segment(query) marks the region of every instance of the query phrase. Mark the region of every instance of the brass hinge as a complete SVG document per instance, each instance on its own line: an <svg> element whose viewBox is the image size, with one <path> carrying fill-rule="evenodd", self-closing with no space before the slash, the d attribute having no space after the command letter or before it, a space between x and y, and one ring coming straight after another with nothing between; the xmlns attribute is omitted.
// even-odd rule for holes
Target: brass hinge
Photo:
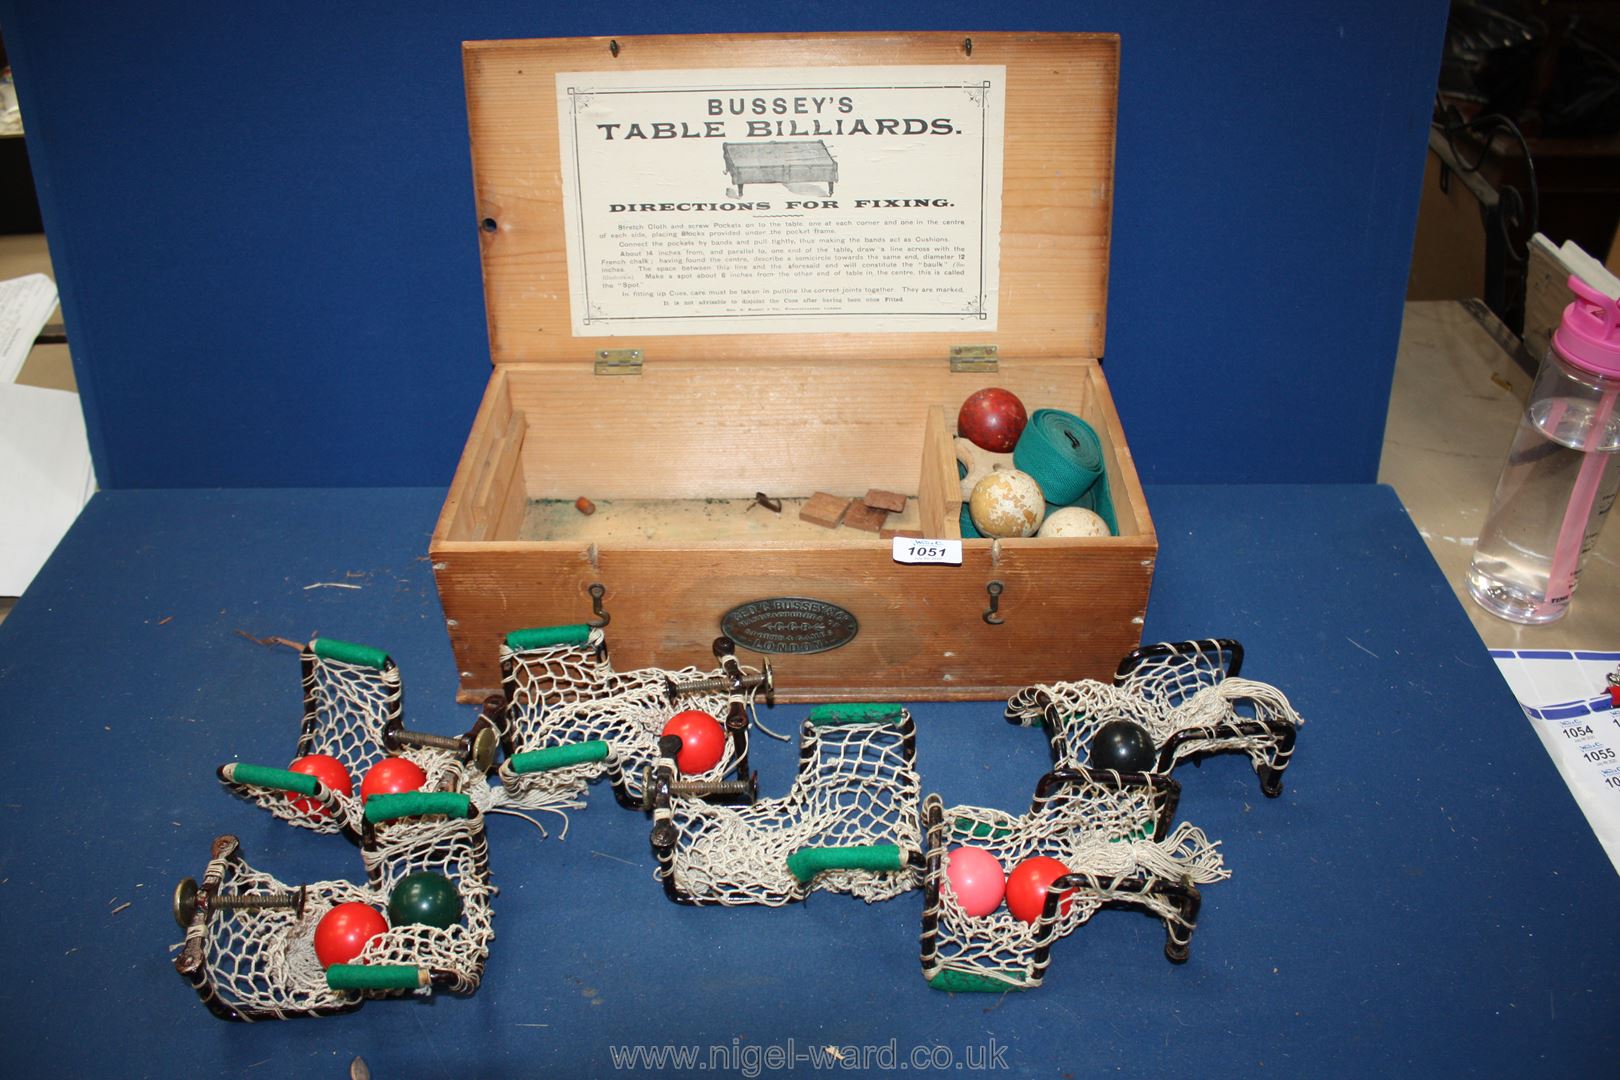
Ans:
<svg viewBox="0 0 1620 1080"><path fill-rule="evenodd" d="M638 349L606 350L596 352L594 371L595 375L638 375L642 374L643 358L642 351Z"/></svg>
<svg viewBox="0 0 1620 1080"><path fill-rule="evenodd" d="M952 346L950 352L950 368L953 373L964 372L996 372L998 368L998 347L994 345L977 345L973 346Z"/></svg>

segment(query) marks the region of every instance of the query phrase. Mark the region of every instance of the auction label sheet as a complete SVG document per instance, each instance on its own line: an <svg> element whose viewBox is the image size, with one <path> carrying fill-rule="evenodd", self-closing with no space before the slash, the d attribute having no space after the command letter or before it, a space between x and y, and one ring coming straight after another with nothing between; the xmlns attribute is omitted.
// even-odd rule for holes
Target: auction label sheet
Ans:
<svg viewBox="0 0 1620 1080"><path fill-rule="evenodd" d="M1620 872L1620 711L1608 677L1620 671L1620 652L1593 650L1490 650L1495 661L1615 867Z"/></svg>
<svg viewBox="0 0 1620 1080"><path fill-rule="evenodd" d="M1005 68L979 65L558 73L556 83L573 333L578 336L787 332L908 332L997 327Z"/></svg>

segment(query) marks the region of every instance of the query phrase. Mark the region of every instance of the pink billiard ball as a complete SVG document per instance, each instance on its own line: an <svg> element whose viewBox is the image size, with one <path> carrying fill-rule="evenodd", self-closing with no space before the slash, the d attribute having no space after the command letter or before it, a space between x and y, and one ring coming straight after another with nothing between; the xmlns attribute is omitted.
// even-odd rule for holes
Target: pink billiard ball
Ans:
<svg viewBox="0 0 1620 1080"><path fill-rule="evenodd" d="M970 846L958 846L946 855L945 873L950 889L966 913L975 917L989 914L1001 904L1005 890L1006 879L1001 865L996 858L984 849Z"/></svg>
<svg viewBox="0 0 1620 1080"><path fill-rule="evenodd" d="M979 390L966 399L960 409L958 419L958 433L983 450L999 453L1008 453L1013 451L1027 423L1028 417L1023 403L1008 390L993 387Z"/></svg>

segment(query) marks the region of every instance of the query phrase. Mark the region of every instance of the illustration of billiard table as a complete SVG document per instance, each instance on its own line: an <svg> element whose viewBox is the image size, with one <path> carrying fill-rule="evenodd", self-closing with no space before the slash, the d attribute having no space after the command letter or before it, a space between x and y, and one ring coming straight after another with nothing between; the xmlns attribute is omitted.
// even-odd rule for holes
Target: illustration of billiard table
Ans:
<svg viewBox="0 0 1620 1080"><path fill-rule="evenodd" d="M740 197L746 184L807 182L826 183L830 198L838 177L838 166L822 140L813 141L729 142L723 144L725 167Z"/></svg>

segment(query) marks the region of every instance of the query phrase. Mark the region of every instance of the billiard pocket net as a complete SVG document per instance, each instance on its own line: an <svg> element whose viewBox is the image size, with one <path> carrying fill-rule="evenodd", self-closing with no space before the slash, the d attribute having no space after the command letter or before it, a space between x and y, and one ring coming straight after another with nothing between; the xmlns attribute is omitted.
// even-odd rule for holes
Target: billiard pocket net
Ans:
<svg viewBox="0 0 1620 1080"><path fill-rule="evenodd" d="M1044 726L1055 763L1060 768L1088 765L1091 740L1103 725L1116 720L1132 721L1147 730L1157 753L1151 772L1167 774L1183 759L1215 753L1240 752L1249 756L1266 795L1274 797L1282 792L1282 776L1294 752L1297 729L1304 721L1279 689L1266 683L1236 677L1242 661L1241 645L1226 639L1148 645L1127 657L1112 685L1091 680L1034 685L1016 692L1005 707L1008 721L1025 726Z"/></svg>
<svg viewBox="0 0 1620 1080"><path fill-rule="evenodd" d="M690 709L706 712L727 726L729 738L719 763L690 779L711 781L746 768L748 715L759 689L770 690L768 680L752 685L761 674L736 662L728 646L716 643L721 669L709 673L691 666L675 670L649 668L620 673L613 671L602 630L581 624L516 631L507 635L501 650L502 682L506 705L501 738L507 754L498 774L504 789L497 805L558 812L584 807L587 785L605 776L620 804L640 809L644 798L643 775L657 758L659 734L674 712ZM680 687L707 683L715 688L685 693Z"/></svg>
<svg viewBox="0 0 1620 1080"><path fill-rule="evenodd" d="M214 1014L226 1019L247 1021L333 1014L357 1008L365 998L428 990L434 985L466 993L477 988L493 934L487 856L481 818L462 796L460 806L422 805L416 795L374 797L377 817L363 845L368 877L365 886L342 880L317 882L302 886L302 906L232 907L229 898L287 899L300 891L245 863L235 836L217 838L200 890L228 900L211 908L202 904L190 915L175 966ZM462 901L462 918L447 929L417 925L393 927L373 938L353 961L323 970L314 952L314 933L322 917L340 903L357 902L386 913L393 886L403 877L423 869L444 875L454 885ZM404 813L425 809L450 813Z"/></svg>
<svg viewBox="0 0 1620 1080"><path fill-rule="evenodd" d="M368 646L317 637L301 649L303 716L294 757L320 753L340 761L355 790L348 796L307 775L245 762L228 763L217 770L221 780L231 789L285 821L317 832L357 834L362 824L362 807L358 789L369 767L390 754L385 733L401 726L403 698L400 670L386 652ZM484 785L481 773L471 764L446 751L403 747L391 753L414 762L428 776L423 790L434 791L460 787L471 791Z"/></svg>
<svg viewBox="0 0 1620 1080"><path fill-rule="evenodd" d="M787 796L734 806L681 795L674 766L666 757L655 767L653 790L653 843L667 895L678 901L693 904L778 906L803 899L813 890L847 893L869 902L886 901L920 883L921 856L920 789L915 763L915 724L908 711L897 705L854 704L818 706L802 725L800 761L795 780Z"/></svg>
<svg viewBox="0 0 1620 1080"><path fill-rule="evenodd" d="M490 879L488 852L482 813L466 794L425 792L374 796L367 800L361 850L369 885L386 899L403 878L427 871L449 879L461 900L461 917L446 928L424 925L396 926L372 940L356 960L358 966L414 967L424 971L434 984L462 994L477 990L493 936L491 898L496 890Z"/></svg>
<svg viewBox="0 0 1620 1080"><path fill-rule="evenodd" d="M945 807L937 794L930 794L922 807L928 836L921 956L923 973L931 987L942 990L999 992L1039 987L1048 966L1052 944L1083 925L1104 906L1127 906L1147 911L1163 921L1167 933L1166 956L1176 963L1186 959L1201 900L1198 887L1229 877L1216 846L1201 830L1185 823L1170 828L1180 787L1167 777L1074 769L1056 771L1041 778L1030 811L1022 815L972 806ZM986 915L970 916L959 903L945 876L947 853L960 845L978 846L996 858L1006 873L1036 855L1056 859L1071 871L1050 888L1045 909L1033 923L1024 923L1003 906Z"/></svg>

